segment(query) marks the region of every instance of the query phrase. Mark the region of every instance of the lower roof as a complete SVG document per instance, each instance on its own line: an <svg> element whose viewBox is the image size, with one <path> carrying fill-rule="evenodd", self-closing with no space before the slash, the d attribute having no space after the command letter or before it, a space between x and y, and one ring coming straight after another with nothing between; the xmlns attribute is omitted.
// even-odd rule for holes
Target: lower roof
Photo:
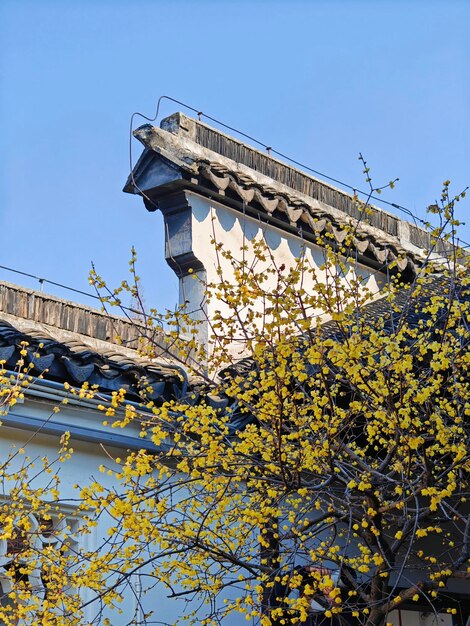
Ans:
<svg viewBox="0 0 470 626"><path fill-rule="evenodd" d="M0 281L0 360L4 369L14 371L18 368L18 363L23 359L32 376L63 382L79 387L85 383L89 386L95 385L102 392L108 394L123 388L131 399L141 398L144 388L146 399L160 402L181 396L186 390L188 383L185 369L174 359L164 356L164 336L155 337L157 344L161 346L160 355L156 358L145 357L137 351L138 339L146 329L139 324L39 292Z"/></svg>

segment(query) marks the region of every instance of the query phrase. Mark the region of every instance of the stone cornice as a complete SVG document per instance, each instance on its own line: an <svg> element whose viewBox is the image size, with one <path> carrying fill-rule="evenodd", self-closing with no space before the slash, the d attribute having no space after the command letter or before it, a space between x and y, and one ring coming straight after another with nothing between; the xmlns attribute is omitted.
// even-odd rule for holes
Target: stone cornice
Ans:
<svg viewBox="0 0 470 626"><path fill-rule="evenodd" d="M146 124L133 133L146 148L126 185L124 191L149 195L145 205L150 209L155 209L160 199L179 189L188 188L227 204L251 209L266 221L271 222L314 240L326 235L337 246L344 241L347 227L354 227L353 244L357 255L364 262L384 267L394 262L401 271L414 270L425 258L431 245L428 232L375 207L368 207L367 212L349 195L280 162L190 118L177 114L162 122L163 129ZM266 171L271 164L284 180L292 180L293 187L274 179L242 162L224 156L221 152L237 154ZM294 187L308 187L306 180L311 182L311 189L319 198L303 193ZM199 137L218 147L219 153L195 140ZM215 134L217 141L208 139L201 132L202 126L205 133ZM440 256L446 250L444 246L434 256Z"/></svg>

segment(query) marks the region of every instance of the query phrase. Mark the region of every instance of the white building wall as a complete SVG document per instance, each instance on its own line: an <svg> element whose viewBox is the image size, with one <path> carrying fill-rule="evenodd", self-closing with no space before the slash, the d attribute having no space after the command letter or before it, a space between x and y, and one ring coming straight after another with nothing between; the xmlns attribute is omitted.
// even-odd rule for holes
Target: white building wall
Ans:
<svg viewBox="0 0 470 626"><path fill-rule="evenodd" d="M127 450L106 444L106 433L102 425L103 414L95 409L85 407L65 407L57 414L51 413L54 403L26 399L24 403L16 405L11 412L14 416L22 416L33 417L45 423L55 421L75 426L80 425L103 430L103 444L108 455L99 444L81 440L72 436L69 445L75 449L70 459L54 465L54 470L60 478L60 508L65 512L74 512L79 492L74 485L87 486L95 479L108 489L117 486L115 478L99 470L100 464L115 470L119 467L113 463L112 458L125 457ZM0 458L4 462L12 452L16 452L21 449L25 453L18 454L12 462L11 470L19 469L28 457L35 460L35 468L31 473L39 472L29 486L36 488L47 486L51 475L40 471L42 457L46 456L51 460L55 459L60 446L59 435L46 435L29 430L9 427L4 424L0 426ZM115 610L103 613L100 624L106 616L110 618L113 626L126 626L134 616L154 610L153 620L171 623L176 622L184 607L183 600L167 598L169 591L164 585L157 585L150 593L140 598L141 605L140 610L137 596L129 588L125 593L125 599L121 606L122 614ZM98 525L88 534L81 536L80 545L86 550L95 550L109 540L108 530L113 524L110 517L100 516ZM85 624L93 622L99 607L97 603L93 603L85 608ZM9 483L4 480L1 495L4 502L8 501ZM83 601L87 602L95 597L94 591L83 591ZM138 430L130 426L123 431L130 434L137 434ZM139 591L139 578L135 576L133 582L135 591ZM132 624L145 623L139 619Z"/></svg>
<svg viewBox="0 0 470 626"><path fill-rule="evenodd" d="M196 273L199 282L194 280L191 274L180 277L180 301L187 304L187 310L192 312L195 318L213 320L215 311L219 310L228 321L233 313L222 303L214 300L201 311L204 292L202 283L218 283L221 276L231 284L235 282L232 264L216 248L212 240L223 245L222 249L231 253L236 260L245 259L249 265L254 262L253 242L264 239L272 256L264 262L258 260L255 264L256 271L263 274L268 268L285 266L284 273L296 265L298 259L303 256L306 265L314 269L320 282L325 280L326 272L320 269L325 260L324 251L319 247L281 229L257 220L238 211L191 192L186 193L192 212L192 253L204 265L204 270ZM351 269L351 273L360 274L363 278L364 289L373 294L379 294L385 280L384 274L358 263ZM267 292L276 285L276 275L265 274L270 277L263 284ZM209 333L206 325L200 333L201 340L207 342ZM307 277L302 285L308 291L312 286ZM253 304L261 310L262 302ZM312 311L312 318L318 312Z"/></svg>

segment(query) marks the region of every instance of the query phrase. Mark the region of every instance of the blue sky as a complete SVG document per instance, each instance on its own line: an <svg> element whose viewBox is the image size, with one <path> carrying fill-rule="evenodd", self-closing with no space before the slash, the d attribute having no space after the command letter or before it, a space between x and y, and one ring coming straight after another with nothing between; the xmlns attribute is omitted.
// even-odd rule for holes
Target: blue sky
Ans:
<svg viewBox="0 0 470 626"><path fill-rule="evenodd" d="M253 136L309 166L358 187L363 184L358 152L366 156L377 184L399 177L401 183L385 197L424 217L424 209L438 197L442 181L450 178L457 193L470 182L470 36L470 2L448 1L261 1L242 2L133 0L47 1L2 0L0 7L0 111L2 122L0 141L0 264L88 291L87 277L92 259L99 272L115 284L126 276L130 245L137 246L146 304L172 308L177 302L177 281L163 259L163 233L161 215L147 213L140 199L121 193L129 170L129 120L135 110L152 116L158 97L166 93ZM0 279L38 288L38 282L0 269ZM92 304L92 300L49 286L47 292ZM166 102L162 106L163 117L181 108ZM464 221L469 207L468 200L460 208ZM462 234L470 242L470 226ZM136 142L134 156L141 152Z"/></svg>

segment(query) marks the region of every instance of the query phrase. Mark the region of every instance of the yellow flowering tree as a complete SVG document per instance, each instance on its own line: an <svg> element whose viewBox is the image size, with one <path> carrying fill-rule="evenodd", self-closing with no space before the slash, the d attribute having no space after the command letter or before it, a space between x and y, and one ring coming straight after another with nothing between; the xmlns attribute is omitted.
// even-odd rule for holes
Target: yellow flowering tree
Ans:
<svg viewBox="0 0 470 626"><path fill-rule="evenodd" d="M156 599L150 611L132 617L130 623L168 623L157 596L162 592L182 603L181 618L197 624L218 624L231 616L266 626L312 623L314 608L332 624L385 625L396 608L416 605L428 611L457 610L448 598L448 584L469 574L470 506L468 502L470 459L468 449L470 406L469 355L470 291L467 259L455 245L454 202L445 183L433 247L414 275L401 275L397 263L383 269L386 280L381 293L370 293L351 253L356 228L346 229L342 245L335 248L327 238L317 240L325 254L322 267L313 267L302 254L291 267L277 266L262 238L254 243L250 254L233 255L213 241L225 265L229 264L236 279L227 279L220 268L218 282L206 286L206 298L220 303L219 312L206 321L210 329L209 347L198 344L199 324L184 309L158 316L157 312L140 313L141 350L152 357L155 326L165 327L171 358L184 362L191 379L185 394L162 405L155 405L143 380L141 406L127 402L124 389L99 406L109 427L141 426L142 449L116 458L108 456L101 469L115 478L112 489L97 477L90 483L78 481L78 513L90 529L101 517L112 521L107 541L92 553L70 544L70 533L62 532L62 541L51 546L34 547L11 574L11 604L0 609L4 623L84 624L80 589L92 590L85 605L97 606L95 623L112 624L102 611L119 605L137 577L141 593ZM31 520L23 511L42 510L39 529L45 537L54 511L42 508L46 493L28 490L29 465L17 477L21 484L20 519ZM130 264L134 280L103 296L103 302L119 305L126 290L139 299L134 254ZM10 502L1 521L4 537L20 538L32 522L23 521L12 531ZM41 571L48 596L39 598L24 581L29 568ZM4 380L5 411L21 389L22 382ZM65 437L58 457L65 460L71 452ZM94 271L91 280L101 290L107 287Z"/></svg>
<svg viewBox="0 0 470 626"><path fill-rule="evenodd" d="M355 228L346 231L343 244L335 249L327 239L318 240L325 252L322 268L311 267L302 255L292 267L265 266L270 248L261 240L239 260L214 241L221 257L230 263L236 280L226 280L221 269L219 282L207 286L206 298L220 302L220 311L209 320L211 340L208 353L197 344L198 325L182 310L157 320L167 327L174 355L179 353L198 380L186 396L158 407L143 398L142 412L126 406L124 394L112 407L102 406L117 427L140 419L143 437L149 438L159 451L139 451L102 468L113 473L123 488L118 494L97 486L82 491L88 505L113 516L121 543L114 553L114 567L125 566L121 576L144 567L151 580L166 584L169 595L190 599L197 610L184 615L196 623L215 624L233 612L264 626L303 623L311 619L313 605L333 624L348 623L383 626L396 607L422 606L425 611L457 609L447 600L450 580L468 577L470 552L469 453L470 383L469 379L470 299L468 259L455 245L454 199L450 199L446 181L437 211L441 223L432 231L433 248L414 276L403 276L393 264L385 270L387 281L381 293L369 293L349 251ZM123 286L103 299L118 305ZM143 349L152 354L152 344L143 339ZM138 278L131 287L123 285L136 296ZM150 328L156 319L155 311L146 320ZM93 282L103 288L102 280L94 273ZM165 621L156 608L152 619Z"/></svg>
<svg viewBox="0 0 470 626"><path fill-rule="evenodd" d="M72 452L68 432L58 439L56 453L30 456L28 449L39 433L31 432L26 434L22 448L14 444L0 463L0 625L11 626L31 624L58 625L62 623L62 614L71 614L67 624L81 624L80 609L83 602L80 586L73 583L74 569L87 566L86 554L76 552L77 538L72 517L67 515L60 504L61 485L59 467L70 459ZM30 347L27 341L22 341L19 346L19 357L14 371L7 370L6 360L0 361L0 421L16 404L24 401L29 388L44 377L44 372L38 373L34 368L35 359L41 356L36 353L27 354ZM1 425L1 436L8 441L9 436ZM60 410L58 406L53 408L53 412Z"/></svg>

